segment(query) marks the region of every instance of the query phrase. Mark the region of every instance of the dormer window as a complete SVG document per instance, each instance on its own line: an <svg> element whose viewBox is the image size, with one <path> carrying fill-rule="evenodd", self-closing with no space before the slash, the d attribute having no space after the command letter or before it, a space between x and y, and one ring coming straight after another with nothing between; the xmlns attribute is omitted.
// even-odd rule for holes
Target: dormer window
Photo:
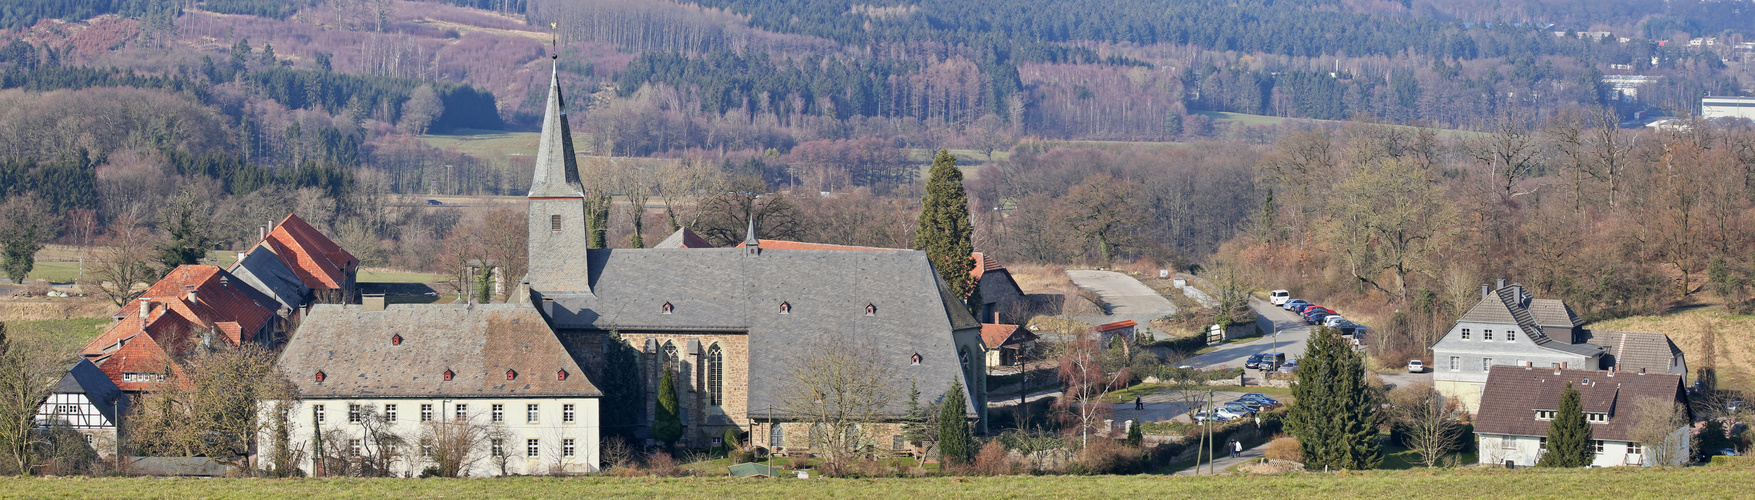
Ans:
<svg viewBox="0 0 1755 500"><path fill-rule="evenodd" d="M673 314L674 306L669 302L665 302L661 307L662 314Z"/></svg>
<svg viewBox="0 0 1755 500"><path fill-rule="evenodd" d="M1535 420L1551 420L1555 417L1556 411L1552 410L1535 410Z"/></svg>
<svg viewBox="0 0 1755 500"><path fill-rule="evenodd" d="M877 309L875 305L868 303L865 307L865 316L875 316L876 311Z"/></svg>
<svg viewBox="0 0 1755 500"><path fill-rule="evenodd" d="M920 365L922 361L922 356L918 353L914 353L911 357L911 365Z"/></svg>
<svg viewBox="0 0 1755 500"><path fill-rule="evenodd" d="M566 381L569 375L566 370L562 369L557 371L556 377L557 381Z"/></svg>
<svg viewBox="0 0 1755 500"><path fill-rule="evenodd" d="M1587 422L1592 423L1607 423L1609 418L1606 413L1585 413Z"/></svg>
<svg viewBox="0 0 1755 500"><path fill-rule="evenodd" d="M512 381L516 379L517 375L516 371L509 368L506 372L506 381Z"/></svg>
<svg viewBox="0 0 1755 500"><path fill-rule="evenodd" d="M320 383L324 382L326 378L326 374L322 371L317 371L314 376L315 383Z"/></svg>
<svg viewBox="0 0 1755 500"><path fill-rule="evenodd" d="M391 339L391 344L394 346L398 346L402 343L403 339L399 334L395 334Z"/></svg>
<svg viewBox="0 0 1755 500"><path fill-rule="evenodd" d="M780 305L780 314L790 314L791 308L790 304L787 302L782 302Z"/></svg>
<svg viewBox="0 0 1755 500"><path fill-rule="evenodd" d="M454 372L448 369L443 372L443 381L452 381L454 377Z"/></svg>

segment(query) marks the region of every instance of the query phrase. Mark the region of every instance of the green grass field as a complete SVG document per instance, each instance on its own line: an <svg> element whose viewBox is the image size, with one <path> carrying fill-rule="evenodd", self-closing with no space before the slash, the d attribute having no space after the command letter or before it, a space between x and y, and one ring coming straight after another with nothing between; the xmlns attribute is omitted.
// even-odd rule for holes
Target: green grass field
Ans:
<svg viewBox="0 0 1755 500"><path fill-rule="evenodd" d="M11 321L5 322L7 335L21 338L28 337L38 337L45 338L55 343L76 349L102 333L104 328L113 322L112 318L72 318L68 319Z"/></svg>
<svg viewBox="0 0 1755 500"><path fill-rule="evenodd" d="M52 253L43 252L38 255L39 260L35 262L31 272L26 277L30 280L46 280L52 283L61 284L72 283L79 275L80 263L76 261L48 260L40 260L46 257L57 258L76 258L76 254ZM207 262L223 268L231 266L236 260L236 252L230 251L209 251ZM88 260L86 264L86 272L90 272L92 263Z"/></svg>
<svg viewBox="0 0 1755 500"><path fill-rule="evenodd" d="M0 498L250 498L316 497L333 498L729 498L1125 498L1228 498L1245 491L1285 498L1558 498L1740 498L1755 481L1755 468L1699 467L1680 469L1607 468L1603 469L1458 469L1294 474L1271 476L1046 476L942 477L911 479L848 479L616 478L609 477L477 479L473 480L409 479L290 479L0 478Z"/></svg>
<svg viewBox="0 0 1755 500"><path fill-rule="evenodd" d="M541 136L536 132L522 132L464 129L459 129L453 134L419 136L422 141L433 147L477 156L499 164L508 156L534 156L538 147Z"/></svg>

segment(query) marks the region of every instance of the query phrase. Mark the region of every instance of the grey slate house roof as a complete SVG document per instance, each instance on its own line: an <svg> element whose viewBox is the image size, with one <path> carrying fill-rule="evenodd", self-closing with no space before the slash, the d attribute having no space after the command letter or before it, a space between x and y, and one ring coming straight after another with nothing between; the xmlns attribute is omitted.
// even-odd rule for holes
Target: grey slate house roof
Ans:
<svg viewBox="0 0 1755 500"><path fill-rule="evenodd" d="M638 337L640 332L748 332L750 377L748 410L765 418L770 404L779 412L785 367L805 355L815 341L872 342L884 357L895 360L898 378L915 381L924 395L942 393L953 380L963 380L956 339L967 335L968 344L979 346L979 324L963 307L933 270L923 251L852 251L763 249L751 248L661 249L597 249L589 251L590 294L532 292L532 302L554 301L549 320L566 337L566 330L619 331L626 337ZM922 356L920 365L909 364L914 353ZM779 313L783 301L791 306L788 314ZM976 415L972 397L967 413ZM875 314L867 315L867 305L875 306Z"/></svg>
<svg viewBox="0 0 1755 500"><path fill-rule="evenodd" d="M1603 351L1600 347L1589 344L1575 344L1576 329L1583 324L1564 302L1556 299L1535 299L1521 286L1516 284L1493 291L1459 319L1457 323L1485 323L1516 324L1526 337L1540 347L1585 356L1592 356Z"/></svg>
<svg viewBox="0 0 1755 500"><path fill-rule="evenodd" d="M118 422L118 413L125 414L129 408L129 403L125 393L88 359L82 359L72 365L67 372L49 391L53 394L83 394L102 415L110 422Z"/></svg>
<svg viewBox="0 0 1755 500"><path fill-rule="evenodd" d="M310 296L312 290L285 263L280 256L276 254L266 245L257 245L241 257L228 271L256 290L278 302L282 308L295 309L302 307Z"/></svg>
<svg viewBox="0 0 1755 500"><path fill-rule="evenodd" d="M1649 397L1687 403L1681 375L1652 373L1643 374L1622 372L1611 375L1607 370L1559 370L1510 366L1494 366L1490 372L1475 418L1476 433L1529 436L1546 436L1551 420L1536 420L1535 410L1557 410L1562 393L1569 382L1580 392L1583 411L1587 413L1607 413L1609 418L1607 423L1590 424L1594 440L1633 441L1632 432L1636 420L1633 416L1639 399Z"/></svg>
<svg viewBox="0 0 1755 500"><path fill-rule="evenodd" d="M1626 373L1656 373L1687 374L1687 369L1683 360L1683 353L1666 335L1654 333L1590 330L1586 332L1590 343L1605 349L1604 368L1612 367Z"/></svg>
<svg viewBox="0 0 1755 500"><path fill-rule="evenodd" d="M594 397L601 395L557 339L540 314L528 304L449 304L391 305L380 311L369 311L360 306L324 304L314 306L279 358L278 366L306 398L391 397L507 397L511 396ZM507 380L506 370L516 371L515 380ZM448 382L443 375L448 369L454 374Z"/></svg>

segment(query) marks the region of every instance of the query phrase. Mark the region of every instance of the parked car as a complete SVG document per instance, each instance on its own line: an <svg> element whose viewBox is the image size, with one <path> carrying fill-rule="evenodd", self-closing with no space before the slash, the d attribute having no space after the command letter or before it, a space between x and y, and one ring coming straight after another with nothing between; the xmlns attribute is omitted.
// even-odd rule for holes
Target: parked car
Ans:
<svg viewBox="0 0 1755 500"><path fill-rule="evenodd" d="M1305 305L1309 305L1310 303L1301 299L1291 299L1281 306L1284 310L1295 311L1299 307Z"/></svg>
<svg viewBox="0 0 1755 500"><path fill-rule="evenodd" d="M1322 320L1328 316L1335 315L1333 311L1322 308L1313 308L1302 314L1308 324L1319 324Z"/></svg>
<svg viewBox="0 0 1755 500"><path fill-rule="evenodd" d="M444 205L440 200L431 199L426 200L427 205L433 206Z"/></svg>
<svg viewBox="0 0 1755 500"><path fill-rule="evenodd" d="M1320 307L1315 304L1311 303L1305 303L1294 307L1291 310L1296 313L1301 314L1310 310L1314 308Z"/></svg>
<svg viewBox="0 0 1755 500"><path fill-rule="evenodd" d="M1292 299L1291 298L1288 290L1273 290L1270 294L1270 301L1273 305L1282 306Z"/></svg>
<svg viewBox="0 0 1755 500"><path fill-rule="evenodd" d="M1234 419L1236 417L1228 417L1220 413L1209 411L1204 411L1190 414L1192 420L1198 423L1208 421L1206 420L1226 421Z"/></svg>
<svg viewBox="0 0 1755 500"><path fill-rule="evenodd" d="M1422 373L1425 368L1422 360L1415 359L1408 362L1407 368L1409 373Z"/></svg>
<svg viewBox="0 0 1755 500"><path fill-rule="evenodd" d="M1265 353L1260 360L1258 360L1257 365L1249 368L1254 368L1266 371L1270 371L1276 368L1287 359L1285 353Z"/></svg>
<svg viewBox="0 0 1755 500"><path fill-rule="evenodd" d="M1264 406L1263 404L1257 401L1249 400L1240 398L1230 402L1242 405L1253 413L1254 412L1258 412L1262 410Z"/></svg>
<svg viewBox="0 0 1755 500"><path fill-rule="evenodd" d="M1262 360L1266 355L1265 353L1258 353L1247 357L1245 364L1245 368L1250 369L1258 369Z"/></svg>
<svg viewBox="0 0 1755 500"><path fill-rule="evenodd" d="M1278 367L1277 371L1281 373L1291 373L1295 371L1297 367L1297 363L1296 360L1291 360L1282 364Z"/></svg>
<svg viewBox="0 0 1755 500"><path fill-rule="evenodd" d="M1341 324L1351 322L1346 318L1337 314L1328 317L1324 319L1323 326L1332 328L1339 327Z"/></svg>
<svg viewBox="0 0 1755 500"><path fill-rule="evenodd" d="M1278 401L1261 393L1248 393L1240 396L1239 400L1248 400L1257 402L1266 407L1275 407L1279 406Z"/></svg>
<svg viewBox="0 0 1755 500"><path fill-rule="evenodd" d="M1213 414L1226 420L1249 417L1250 413L1245 407L1239 405L1235 407L1229 406L1221 407L1213 411Z"/></svg>

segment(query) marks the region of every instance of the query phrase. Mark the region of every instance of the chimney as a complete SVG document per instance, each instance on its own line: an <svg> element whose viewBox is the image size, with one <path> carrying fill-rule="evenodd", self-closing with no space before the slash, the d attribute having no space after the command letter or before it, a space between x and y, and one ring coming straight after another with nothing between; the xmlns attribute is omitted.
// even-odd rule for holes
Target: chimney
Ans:
<svg viewBox="0 0 1755 500"><path fill-rule="evenodd" d="M236 257L237 257L235 262L240 262L245 259L246 253L244 252L237 252Z"/></svg>
<svg viewBox="0 0 1755 500"><path fill-rule="evenodd" d="M196 287L193 285L185 285L186 295L186 300L193 304L198 304L197 299L198 299Z"/></svg>
<svg viewBox="0 0 1755 500"><path fill-rule="evenodd" d="M145 297L138 298L139 306L139 317L142 321L148 318L150 310L150 299Z"/></svg>
<svg viewBox="0 0 1755 500"><path fill-rule="evenodd" d="M382 311L386 309L386 299L385 294L379 293L374 294L362 294L362 309L369 312Z"/></svg>
<svg viewBox="0 0 1755 500"><path fill-rule="evenodd" d="M997 324L1001 323L1000 318L1000 314L998 311L994 311L993 316L993 323Z"/></svg>
<svg viewBox="0 0 1755 500"><path fill-rule="evenodd" d="M1480 284L1481 295L1481 299L1486 300L1490 293L1489 289L1489 285L1485 284Z"/></svg>
<svg viewBox="0 0 1755 500"><path fill-rule="evenodd" d="M1562 362L1561 364L1561 368L1563 369L1567 369L1568 367L1568 363L1566 362Z"/></svg>
<svg viewBox="0 0 1755 500"><path fill-rule="evenodd" d="M258 227L259 231L259 241L266 239L266 235L268 231L268 226L264 225Z"/></svg>
<svg viewBox="0 0 1755 500"><path fill-rule="evenodd" d="M1496 283L1497 283L1496 289L1501 289L1505 287L1505 279L1503 278L1499 278Z"/></svg>
<svg viewBox="0 0 1755 500"><path fill-rule="evenodd" d="M1607 376L1610 377L1614 377L1616 373L1616 368L1615 366L1611 366L1607 371Z"/></svg>

